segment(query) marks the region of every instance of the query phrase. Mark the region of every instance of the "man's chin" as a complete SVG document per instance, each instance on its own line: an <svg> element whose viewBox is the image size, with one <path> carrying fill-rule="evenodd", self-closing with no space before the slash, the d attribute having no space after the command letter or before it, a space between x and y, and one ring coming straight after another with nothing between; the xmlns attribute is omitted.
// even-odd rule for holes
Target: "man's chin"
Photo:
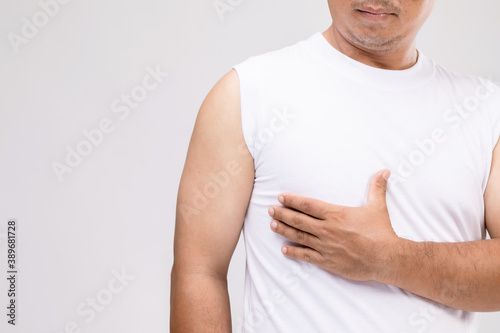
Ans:
<svg viewBox="0 0 500 333"><path fill-rule="evenodd" d="M396 36L388 36L375 33L367 33L369 34L353 35L353 40L354 44L361 49L372 51L381 52L388 52L397 48L397 41L401 39Z"/></svg>

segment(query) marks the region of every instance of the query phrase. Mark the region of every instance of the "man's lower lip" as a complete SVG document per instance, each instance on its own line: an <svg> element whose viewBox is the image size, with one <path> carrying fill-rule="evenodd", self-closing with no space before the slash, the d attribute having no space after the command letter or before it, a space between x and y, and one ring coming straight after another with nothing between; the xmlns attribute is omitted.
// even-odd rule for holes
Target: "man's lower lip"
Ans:
<svg viewBox="0 0 500 333"><path fill-rule="evenodd" d="M381 21L386 20L394 16L393 14L389 13L374 13L358 10L358 14L359 12L364 18L375 21Z"/></svg>

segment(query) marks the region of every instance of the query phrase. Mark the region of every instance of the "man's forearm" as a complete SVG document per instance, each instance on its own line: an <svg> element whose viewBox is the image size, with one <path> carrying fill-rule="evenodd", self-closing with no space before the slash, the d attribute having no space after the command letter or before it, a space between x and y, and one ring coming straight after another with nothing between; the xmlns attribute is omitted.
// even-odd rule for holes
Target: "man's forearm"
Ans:
<svg viewBox="0 0 500 333"><path fill-rule="evenodd" d="M227 280L218 277L205 274L180 273L172 270L170 332L175 333L205 332L224 333L231 333L231 320Z"/></svg>
<svg viewBox="0 0 500 333"><path fill-rule="evenodd" d="M388 258L386 267L381 269L377 277L378 281L398 287L448 306L467 311L500 311L500 239L485 240L459 243L414 242L402 239Z"/></svg>

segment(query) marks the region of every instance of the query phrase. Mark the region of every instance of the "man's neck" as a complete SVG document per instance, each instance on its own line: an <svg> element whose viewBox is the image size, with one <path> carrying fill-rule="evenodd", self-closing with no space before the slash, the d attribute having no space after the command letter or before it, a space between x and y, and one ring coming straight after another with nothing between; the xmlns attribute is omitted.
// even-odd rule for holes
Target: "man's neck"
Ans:
<svg viewBox="0 0 500 333"><path fill-rule="evenodd" d="M373 52L359 48L348 41L332 26L322 33L326 40L336 49L347 56L366 65L378 68L392 70L402 70L410 68L415 65L418 59L418 54L414 42L410 45L391 52Z"/></svg>

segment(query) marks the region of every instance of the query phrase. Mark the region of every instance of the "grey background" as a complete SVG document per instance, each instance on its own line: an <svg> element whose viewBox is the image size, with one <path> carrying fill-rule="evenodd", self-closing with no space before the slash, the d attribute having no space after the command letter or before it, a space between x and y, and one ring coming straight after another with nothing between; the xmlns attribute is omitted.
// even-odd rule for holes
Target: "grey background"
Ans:
<svg viewBox="0 0 500 333"><path fill-rule="evenodd" d="M30 19L42 9L38 1L1 1L0 6L0 86L2 93L0 103L0 268L6 272L6 221L15 217L19 223L19 325L14 328L6 324L2 309L0 328L1 332L63 332L66 325L74 320L82 332L168 332L170 273L177 187L198 108L214 83L234 65L251 56L290 45L328 27L330 20L326 0L273 0L233 1L233 10L219 17L212 1L151 0L135 1L72 0L60 5L57 13L16 53L8 39L8 33L21 34L23 16ZM450 69L500 81L499 3L489 0L437 0L437 8L419 37L419 49ZM53 161L64 162L68 146L73 149L85 139L82 131L97 128L104 117L110 119L114 127L81 163L59 181L52 167ZM140 85L149 68L158 67L170 75L122 120L112 109L112 102ZM241 240L230 267L229 282L235 332L241 319L244 271L244 251ZM75 312L89 298L106 295L115 272L123 269L134 278L101 309L91 321ZM498 332L500 313L482 315L481 332ZM0 281L0 304L6 304L6 280Z"/></svg>

